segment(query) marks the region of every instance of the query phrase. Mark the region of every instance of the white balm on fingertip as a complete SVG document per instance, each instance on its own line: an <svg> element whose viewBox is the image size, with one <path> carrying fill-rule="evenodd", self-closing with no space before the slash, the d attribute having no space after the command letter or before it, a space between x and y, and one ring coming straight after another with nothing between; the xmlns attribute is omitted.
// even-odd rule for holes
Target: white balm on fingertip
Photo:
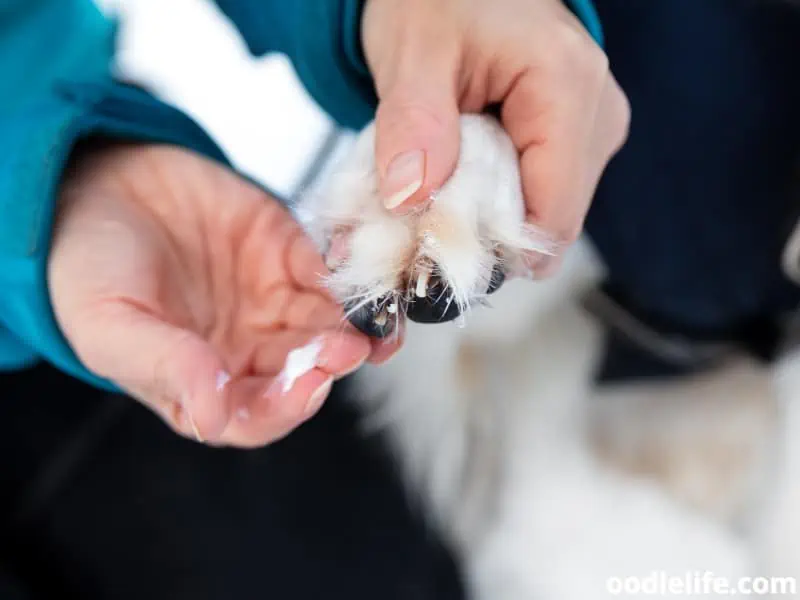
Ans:
<svg viewBox="0 0 800 600"><path fill-rule="evenodd" d="M323 348L323 343L321 339L316 338L308 344L293 350L288 354L282 370L278 377L282 384L282 394L288 393L300 377L309 372L318 365L319 356Z"/></svg>

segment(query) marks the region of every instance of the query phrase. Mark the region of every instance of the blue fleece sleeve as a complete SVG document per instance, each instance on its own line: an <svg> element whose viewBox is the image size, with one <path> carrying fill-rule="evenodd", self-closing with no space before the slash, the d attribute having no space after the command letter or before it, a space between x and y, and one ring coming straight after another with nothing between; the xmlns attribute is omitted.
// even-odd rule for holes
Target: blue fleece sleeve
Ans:
<svg viewBox="0 0 800 600"><path fill-rule="evenodd" d="M105 137L181 145L225 163L226 159L215 143L189 118L138 89L114 82L109 74L114 44L114 26L87 0L0 0L0 81L5 88L0 98L0 351L11 357L12 345L27 348L30 355L44 358L64 371L99 386L114 388L109 382L99 380L81 364L62 335L53 314L45 275L57 195L63 172L76 143L89 137Z"/></svg>
<svg viewBox="0 0 800 600"><path fill-rule="evenodd" d="M216 0L217 4L239 30L252 53L262 55L271 52L283 53L291 60L299 77L310 94L327 114L331 115L341 126L359 130L374 117L377 100L372 79L367 68L361 46L360 28L362 11L366 0L300 0L292 2L284 0ZM591 0L566 0L566 3L581 21L598 44L603 45L603 34L599 19Z"/></svg>

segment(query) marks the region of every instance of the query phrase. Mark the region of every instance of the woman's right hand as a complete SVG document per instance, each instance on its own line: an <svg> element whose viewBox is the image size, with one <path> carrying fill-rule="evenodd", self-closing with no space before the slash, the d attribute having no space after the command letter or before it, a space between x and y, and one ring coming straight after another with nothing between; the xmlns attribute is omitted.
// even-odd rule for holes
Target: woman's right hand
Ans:
<svg viewBox="0 0 800 600"><path fill-rule="evenodd" d="M627 99L610 72L607 57L561 0L367 0L362 23L364 50L380 100L376 122L376 154L382 194L387 208L401 213L424 201L451 176L459 155L459 113L483 111L489 104L502 104L502 122L519 151L522 182L529 221L566 246L579 236L596 186L605 166L627 138L630 110ZM533 265L539 277L558 264Z"/></svg>

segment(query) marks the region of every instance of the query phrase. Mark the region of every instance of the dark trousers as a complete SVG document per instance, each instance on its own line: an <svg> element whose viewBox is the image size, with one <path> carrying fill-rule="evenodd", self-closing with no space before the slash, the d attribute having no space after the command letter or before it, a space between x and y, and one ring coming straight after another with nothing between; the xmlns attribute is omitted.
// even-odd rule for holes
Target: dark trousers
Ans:
<svg viewBox="0 0 800 600"><path fill-rule="evenodd" d="M0 378L0 598L64 598L124 600L264 600L459 599L459 578L452 560L410 505L379 442L362 437L339 384L322 413L287 439L257 452L213 449L179 438L155 417L129 399L97 392L47 367L43 366Z"/></svg>
<svg viewBox="0 0 800 600"><path fill-rule="evenodd" d="M600 185L585 227L609 268L610 282L628 304L662 326L701 336L724 336L743 325L796 307L800 301L800 292L780 271L780 255L800 210L800 176L800 5L782 0L594 0L605 28L610 65L631 102L632 120L629 142L608 167Z"/></svg>

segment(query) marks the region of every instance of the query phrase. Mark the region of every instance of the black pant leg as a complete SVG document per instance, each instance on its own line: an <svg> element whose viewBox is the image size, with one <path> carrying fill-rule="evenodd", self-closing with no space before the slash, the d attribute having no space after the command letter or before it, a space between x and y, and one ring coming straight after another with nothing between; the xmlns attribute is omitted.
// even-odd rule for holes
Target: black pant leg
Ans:
<svg viewBox="0 0 800 600"><path fill-rule="evenodd" d="M800 290L783 276L780 265L782 249L798 216L795 187L800 148L800 10L790 2L753 0L594 0L605 28L610 66L631 101L632 119L629 141L608 167L601 181L585 227L608 267L610 281L636 309L679 330L720 336L750 321L792 309L800 302Z"/></svg>
<svg viewBox="0 0 800 600"><path fill-rule="evenodd" d="M15 574L30 585L35 598L70 597L90 599L272 599L312 600L330 598L347 600L461 598L458 574L449 554L413 512L378 439L364 440L345 398L346 385L339 385L320 415L283 441L261 450L247 451L208 448L179 438L147 411L127 399L100 393L69 379L45 366L26 373L0 376L3 424L14 434L0 442L4 489L12 489L4 504L5 525L1 548Z"/></svg>

